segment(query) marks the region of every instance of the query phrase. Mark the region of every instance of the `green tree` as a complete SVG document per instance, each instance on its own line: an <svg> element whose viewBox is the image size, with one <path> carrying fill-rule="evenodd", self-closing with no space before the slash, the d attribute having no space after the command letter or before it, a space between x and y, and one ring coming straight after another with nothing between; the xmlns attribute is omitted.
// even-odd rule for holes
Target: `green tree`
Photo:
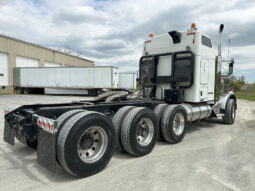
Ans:
<svg viewBox="0 0 255 191"><path fill-rule="evenodd" d="M242 76L238 78L238 82L241 86L241 88L244 84L245 86L245 78L246 77Z"/></svg>
<svg viewBox="0 0 255 191"><path fill-rule="evenodd" d="M230 86L230 87L234 87L235 91L240 91L241 89L245 84L245 78L246 77L242 76L238 78L234 77L230 78L230 84L229 82Z"/></svg>

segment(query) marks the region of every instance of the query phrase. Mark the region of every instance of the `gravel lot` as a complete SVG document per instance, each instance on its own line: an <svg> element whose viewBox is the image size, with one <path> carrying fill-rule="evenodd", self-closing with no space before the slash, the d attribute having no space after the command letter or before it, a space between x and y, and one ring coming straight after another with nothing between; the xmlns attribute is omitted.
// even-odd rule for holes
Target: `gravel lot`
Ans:
<svg viewBox="0 0 255 191"><path fill-rule="evenodd" d="M53 174L37 164L36 157L36 151L16 141L15 147L9 145L3 141L3 112L1 112L0 119L0 190L14 191L29 190L94 190L92 191L101 190L117 191L132 190L163 190L235 190L255 190L255 102L238 100L238 105L237 116L235 124L230 126L222 124L216 121L212 121L205 123L199 123L189 126L187 133L184 139L180 144L172 145L162 142L158 142L152 153L144 157L138 158L133 157L127 154L116 151L108 166L101 172L93 176L83 179L78 179L73 177L67 173L60 167L57 168L57 173ZM5 105L14 108L24 104L43 103L52 103L84 99L91 99L86 97L52 96L45 96L8 95L4 96L0 96L0 109L2 110Z"/></svg>

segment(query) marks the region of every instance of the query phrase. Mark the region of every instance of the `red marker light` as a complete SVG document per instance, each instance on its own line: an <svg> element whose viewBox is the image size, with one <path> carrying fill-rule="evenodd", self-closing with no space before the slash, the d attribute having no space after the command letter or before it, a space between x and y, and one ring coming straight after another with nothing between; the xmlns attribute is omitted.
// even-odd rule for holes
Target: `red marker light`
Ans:
<svg viewBox="0 0 255 191"><path fill-rule="evenodd" d="M6 106L4 109L4 114L7 114L11 112L11 109L7 108Z"/></svg>
<svg viewBox="0 0 255 191"><path fill-rule="evenodd" d="M39 119L37 121L38 126L41 127L42 123L42 121L43 120Z"/></svg>
<svg viewBox="0 0 255 191"><path fill-rule="evenodd" d="M48 129L51 129L52 125L51 122L48 122Z"/></svg>
<svg viewBox="0 0 255 191"><path fill-rule="evenodd" d="M43 121L43 127L46 128L46 121Z"/></svg>

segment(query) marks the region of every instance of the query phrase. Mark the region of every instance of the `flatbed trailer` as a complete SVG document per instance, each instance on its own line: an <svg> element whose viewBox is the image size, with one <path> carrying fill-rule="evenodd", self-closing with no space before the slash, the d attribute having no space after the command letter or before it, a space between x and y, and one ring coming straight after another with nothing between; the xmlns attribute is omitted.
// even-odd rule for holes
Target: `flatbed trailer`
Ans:
<svg viewBox="0 0 255 191"><path fill-rule="evenodd" d="M39 164L52 171L56 171L57 163L73 176L86 177L99 172L108 164L116 147L123 150L136 157L143 156L151 152L158 139L173 144L182 142L188 124L210 118L221 118L225 124L234 124L237 106L235 94L231 91L227 92L221 92L221 51L215 59L212 51L209 37L201 33L192 24L192 28L182 32L172 31L166 34L154 37L150 34L150 39L145 41L143 55L140 60L139 67L139 83L141 88L138 92L118 91L108 92L100 95L91 101L81 101L57 104L43 104L25 105L13 110L5 108L4 140L11 145L15 145L15 138L33 148L37 148L37 159ZM229 64L229 76L233 71L233 60ZM223 25L220 26L220 35L223 29Z"/></svg>

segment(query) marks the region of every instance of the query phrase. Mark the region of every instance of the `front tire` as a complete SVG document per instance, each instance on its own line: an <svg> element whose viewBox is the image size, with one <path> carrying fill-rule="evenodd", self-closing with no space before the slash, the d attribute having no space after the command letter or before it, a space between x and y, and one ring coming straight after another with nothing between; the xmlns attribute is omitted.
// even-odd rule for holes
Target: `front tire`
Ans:
<svg viewBox="0 0 255 191"><path fill-rule="evenodd" d="M225 123L230 125L234 123L236 115L236 104L234 99L229 99L226 105L225 115L223 116L222 121Z"/></svg>
<svg viewBox="0 0 255 191"><path fill-rule="evenodd" d="M59 133L57 141L57 156L60 163L63 168L71 174L75 176L82 177L86 177L95 174L103 169L107 165L111 158L113 154L115 146L115 139L116 135L115 130L112 123L110 119L101 113L89 111L85 111L77 114L71 117L64 125Z"/></svg>

